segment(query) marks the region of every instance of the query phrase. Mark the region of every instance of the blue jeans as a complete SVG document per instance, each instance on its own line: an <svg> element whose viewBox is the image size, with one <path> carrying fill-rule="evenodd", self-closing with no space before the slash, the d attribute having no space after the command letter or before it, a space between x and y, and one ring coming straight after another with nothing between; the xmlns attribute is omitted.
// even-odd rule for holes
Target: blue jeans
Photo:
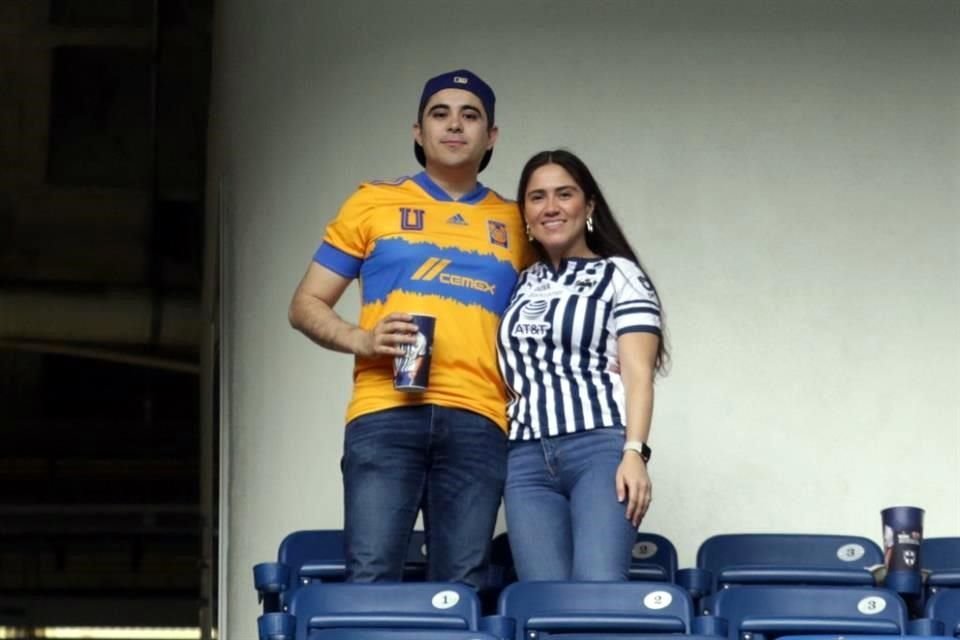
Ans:
<svg viewBox="0 0 960 640"><path fill-rule="evenodd" d="M506 435L489 419L468 411L432 405L398 407L361 416L347 424L341 468L343 473L347 579L354 582L400 581L410 536L419 509L423 510L428 555L427 579L435 581L460 581L479 588L483 581L487 558L506 473Z"/></svg>
<svg viewBox="0 0 960 640"><path fill-rule="evenodd" d="M615 475L621 459L625 433L622 428L602 428L575 434L543 438L539 440L510 442L505 497L506 517L510 544L519 580L560 580L609 581L626 580L637 531L626 518L626 503L617 502Z"/></svg>

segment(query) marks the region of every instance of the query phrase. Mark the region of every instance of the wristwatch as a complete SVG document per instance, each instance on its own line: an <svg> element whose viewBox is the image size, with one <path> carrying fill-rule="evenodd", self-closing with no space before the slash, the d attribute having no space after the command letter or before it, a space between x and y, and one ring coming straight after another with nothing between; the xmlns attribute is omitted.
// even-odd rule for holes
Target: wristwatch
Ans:
<svg viewBox="0 0 960 640"><path fill-rule="evenodd" d="M637 441L626 441L624 444L622 449L624 452L629 451L633 451L639 454L644 463L648 463L653 451L645 442Z"/></svg>

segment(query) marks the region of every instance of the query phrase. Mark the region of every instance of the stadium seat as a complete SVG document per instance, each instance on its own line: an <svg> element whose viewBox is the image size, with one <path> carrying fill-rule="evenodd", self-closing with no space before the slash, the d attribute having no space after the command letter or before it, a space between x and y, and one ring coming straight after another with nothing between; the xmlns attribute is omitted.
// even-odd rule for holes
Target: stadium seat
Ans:
<svg viewBox="0 0 960 640"><path fill-rule="evenodd" d="M944 537L940 538L928 538L923 540L921 548L920 558L923 570L930 572L926 582L929 594L933 594L942 589L947 588L960 589L960 537Z"/></svg>
<svg viewBox="0 0 960 640"><path fill-rule="evenodd" d="M873 635L829 634L824 635L804 635L790 636L787 640L892 640L891 636L887 635ZM938 634L907 634L900 636L893 636L898 640L943 640L943 638L930 637Z"/></svg>
<svg viewBox="0 0 960 640"><path fill-rule="evenodd" d="M343 530L301 530L287 535L279 545L277 562L260 563L254 567L254 582L265 613L285 610L286 604L299 587L316 582L343 582L346 574ZM421 581L425 579L427 558L424 531L412 531L404 572L404 581Z"/></svg>
<svg viewBox="0 0 960 640"><path fill-rule="evenodd" d="M749 585L727 588L711 596L706 614L727 620L729 640L767 640L781 636L833 634L854 635L901 635L907 631L907 614L905 605L898 595L888 590L869 587L795 586L768 586Z"/></svg>
<svg viewBox="0 0 960 640"><path fill-rule="evenodd" d="M517 579L507 533L505 532L494 537L491 543L489 562L485 582L479 593L482 607L484 613L495 613L499 595L506 586L516 581Z"/></svg>
<svg viewBox="0 0 960 640"><path fill-rule="evenodd" d="M943 632L944 636L960 638L960 589L941 589L926 602L925 613L926 618L936 621L943 625Z"/></svg>
<svg viewBox="0 0 960 640"><path fill-rule="evenodd" d="M310 633L308 640L501 640L495 636L481 631L433 630L375 629L353 629L335 628L315 630Z"/></svg>
<svg viewBox="0 0 960 640"><path fill-rule="evenodd" d="M638 532L633 549L629 573L629 580L637 581L673 582L677 569L677 554L675 546L665 537L654 533ZM517 580L507 533L505 532L495 537L492 542L490 561L490 584L498 584L501 588Z"/></svg>
<svg viewBox="0 0 960 640"><path fill-rule="evenodd" d="M657 534L645 532L638 532L636 542L633 548L629 576L630 581L652 581L673 582L677 569L677 554L675 546L666 538Z"/></svg>
<svg viewBox="0 0 960 640"><path fill-rule="evenodd" d="M687 593L674 585L665 583L624 582L518 582L507 587L500 598L498 618L507 625L498 629L496 634L507 640L534 640L541 637L563 634L577 634L578 639L585 634L611 636L620 634L654 636L690 633L693 613L692 603ZM487 629L495 628L491 621L487 620Z"/></svg>
<svg viewBox="0 0 960 640"><path fill-rule="evenodd" d="M435 632L431 637L439 639L442 631L460 632L465 631L475 632L479 630L480 608L476 594L469 586L453 583L420 583L384 583L362 584L338 583L316 583L303 586L295 592L289 602L289 612L295 632L294 638L282 640L310 640L336 637L333 630L356 630L356 634L366 638L376 633L378 637L402 639L411 632L423 632L416 637L425 637L424 632ZM477 634L466 636L452 634L457 637L482 637Z"/></svg>
<svg viewBox="0 0 960 640"><path fill-rule="evenodd" d="M877 544L864 537L833 535L798 534L725 534L711 537L701 544L697 556L697 568L678 571L676 582L689 590L694 597L716 592L730 585L765 584L798 584L848 586L873 586L875 580L870 568L884 563L882 552Z"/></svg>

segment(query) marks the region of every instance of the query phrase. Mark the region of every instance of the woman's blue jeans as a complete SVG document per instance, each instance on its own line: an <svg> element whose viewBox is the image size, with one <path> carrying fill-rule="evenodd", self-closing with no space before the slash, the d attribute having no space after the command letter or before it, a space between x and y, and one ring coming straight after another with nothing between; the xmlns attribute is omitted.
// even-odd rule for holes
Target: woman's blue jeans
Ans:
<svg viewBox="0 0 960 640"><path fill-rule="evenodd" d="M621 459L625 433L622 428L601 428L581 433L509 443L505 501L508 535L518 577L522 580L557 580L614 581L627 579L636 530L626 518L626 503L617 502L615 475Z"/></svg>
<svg viewBox="0 0 960 640"><path fill-rule="evenodd" d="M344 495L347 579L354 582L401 581L410 536L419 509L423 510L428 552L427 580L460 581L481 588L485 574L486 560L501 498L506 470L506 435L489 419L468 411L433 405L418 405L385 410L357 417L346 428L342 464Z"/></svg>

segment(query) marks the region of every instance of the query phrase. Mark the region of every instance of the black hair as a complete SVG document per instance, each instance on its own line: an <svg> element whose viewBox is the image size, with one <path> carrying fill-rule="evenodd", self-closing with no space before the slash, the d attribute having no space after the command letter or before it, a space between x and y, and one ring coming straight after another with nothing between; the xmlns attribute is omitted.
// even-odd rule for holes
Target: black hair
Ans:
<svg viewBox="0 0 960 640"><path fill-rule="evenodd" d="M587 203L593 203L592 219L594 231L586 233L586 245L593 253L604 258L621 257L636 263L647 277L649 285L659 301L659 295L647 271L643 266L619 225L598 184L587 166L578 156L567 150L558 149L539 152L529 159L522 170L516 198L521 214L521 221L525 220L525 200L528 184L534 172L545 165L554 164L561 167L571 176L583 193ZM669 353L666 343L665 321L661 300L661 333L654 365L655 372L664 373L669 363ZM531 241L541 261L549 262L548 256L540 243Z"/></svg>

